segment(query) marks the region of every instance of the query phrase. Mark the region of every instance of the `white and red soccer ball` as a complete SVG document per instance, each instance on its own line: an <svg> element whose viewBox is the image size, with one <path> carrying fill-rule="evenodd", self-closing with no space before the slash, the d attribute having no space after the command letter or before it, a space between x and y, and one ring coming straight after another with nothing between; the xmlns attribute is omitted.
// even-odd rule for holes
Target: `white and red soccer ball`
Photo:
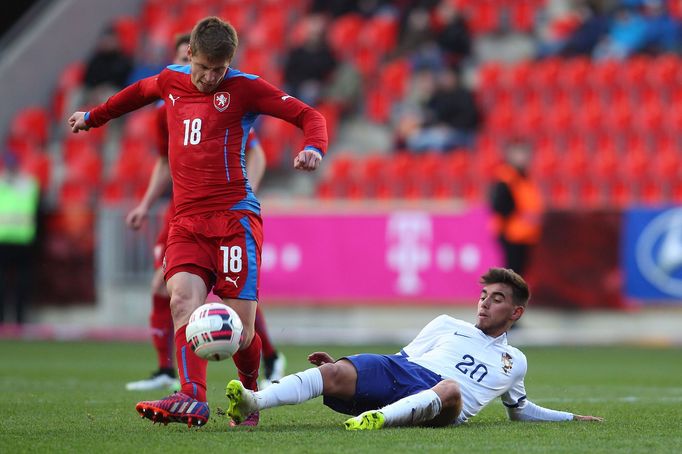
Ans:
<svg viewBox="0 0 682 454"><path fill-rule="evenodd" d="M233 309L221 303L214 302L205 304L197 308L191 315L186 330L186 339L194 353L201 358L214 361L219 361L231 357L239 348L243 327L242 321Z"/></svg>

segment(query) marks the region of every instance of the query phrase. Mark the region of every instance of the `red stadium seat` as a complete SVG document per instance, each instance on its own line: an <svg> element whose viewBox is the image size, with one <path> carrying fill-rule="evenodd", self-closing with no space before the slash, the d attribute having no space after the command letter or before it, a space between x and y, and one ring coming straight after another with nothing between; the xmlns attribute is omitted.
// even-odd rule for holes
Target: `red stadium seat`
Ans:
<svg viewBox="0 0 682 454"><path fill-rule="evenodd" d="M663 55L650 61L650 67L647 75L652 87L656 88L659 92L668 93L674 90L678 86L680 79L680 68L682 65L682 61L677 55ZM678 2L681 6L682 2Z"/></svg>
<svg viewBox="0 0 682 454"><path fill-rule="evenodd" d="M138 47L139 39L139 31L140 29L137 18L129 16L122 16L115 19L113 23L113 27L120 43L122 51L130 56L134 55Z"/></svg>
<svg viewBox="0 0 682 454"><path fill-rule="evenodd" d="M609 183L607 190L607 197L611 206L620 207L625 207L631 204L634 199L634 187L633 183L621 178L607 182Z"/></svg>
<svg viewBox="0 0 682 454"><path fill-rule="evenodd" d="M102 181L102 163L100 157L96 154L87 154L89 155L84 155L79 159L68 162L66 168L66 179L69 181L75 181L80 182L92 190L94 190L99 187Z"/></svg>
<svg viewBox="0 0 682 454"><path fill-rule="evenodd" d="M527 0L523 0L521 1L513 1L509 3L509 17L512 29L520 32L527 33L533 32L536 11L538 8L538 2Z"/></svg>
<svg viewBox="0 0 682 454"><path fill-rule="evenodd" d="M380 54L386 54L390 52L396 47L398 36L398 25L397 21L394 17L386 15L379 15L370 18L360 30L360 34L359 38L361 46L370 48Z"/></svg>
<svg viewBox="0 0 682 454"><path fill-rule="evenodd" d="M639 202L648 205L655 205L663 202L664 196L663 185L661 181L654 177L642 179L644 180L640 182L639 197Z"/></svg>
<svg viewBox="0 0 682 454"><path fill-rule="evenodd" d="M38 107L29 107L18 112L12 121L9 130L10 136L42 146L47 143L49 123L49 114L44 108Z"/></svg>
<svg viewBox="0 0 682 454"><path fill-rule="evenodd" d="M369 91L366 96L366 107L365 112L368 118L369 119L377 123L385 123L389 120L392 104L392 96L379 87Z"/></svg>
<svg viewBox="0 0 682 454"><path fill-rule="evenodd" d="M618 61L607 60L595 64L591 66L590 77L585 79L590 81L595 89L600 92L607 93L618 85L621 74L621 66Z"/></svg>
<svg viewBox="0 0 682 454"><path fill-rule="evenodd" d="M42 191L47 191L49 188L52 176L52 166L50 158L46 153L38 152L31 153L23 157L21 161L21 167L23 170L37 179Z"/></svg>
<svg viewBox="0 0 682 454"><path fill-rule="evenodd" d="M597 208L603 206L604 202L603 187L601 183L590 178L583 178L578 184L578 200L581 208Z"/></svg>
<svg viewBox="0 0 682 454"><path fill-rule="evenodd" d="M649 80L647 76L652 65L652 62L650 58L641 56L636 56L624 61L621 67L621 73L619 79L620 84L629 91L631 94L640 90L640 88L648 84Z"/></svg>
<svg viewBox="0 0 682 454"><path fill-rule="evenodd" d="M80 61L67 66L62 72L57 83L57 86L53 94L51 108L53 118L59 122L64 118L67 113L65 111L76 89L81 85L84 72L84 64Z"/></svg>
<svg viewBox="0 0 682 454"><path fill-rule="evenodd" d="M329 27L328 38L330 45L337 55L341 58L346 58L346 56L353 54L358 45L358 40L362 29L365 28L365 22L361 15L355 14L346 14L334 20Z"/></svg>
<svg viewBox="0 0 682 454"><path fill-rule="evenodd" d="M219 8L217 13L219 17L230 22L235 27L238 32L247 29L252 22L253 13L252 2L230 1L231 2L226 2Z"/></svg>
<svg viewBox="0 0 682 454"><path fill-rule="evenodd" d="M570 93L576 94L577 93L586 87L587 82L592 79L595 69L596 69L588 58L572 58L564 61L563 65L559 72L559 82L562 87Z"/></svg>
<svg viewBox="0 0 682 454"><path fill-rule="evenodd" d="M494 0L478 0L467 4L465 12L468 19L469 26L473 34L483 34L495 32L499 27L499 13L501 12L496 4Z"/></svg>
<svg viewBox="0 0 682 454"><path fill-rule="evenodd" d="M403 58L394 60L384 65L381 69L379 77L379 85L381 89L388 93L397 101L402 99L408 87L411 71L409 60Z"/></svg>
<svg viewBox="0 0 682 454"><path fill-rule="evenodd" d="M553 97L559 86L558 84L563 65L562 60L555 58L547 58L549 59L542 60L534 64L534 68L529 76L531 83L533 89Z"/></svg>
<svg viewBox="0 0 682 454"><path fill-rule="evenodd" d="M59 204L62 206L88 206L93 200L94 194L88 186L78 181L65 181L62 185L59 191Z"/></svg>
<svg viewBox="0 0 682 454"><path fill-rule="evenodd" d="M571 207L574 201L572 187L562 179L557 178L550 181L548 206L558 209L563 209Z"/></svg>

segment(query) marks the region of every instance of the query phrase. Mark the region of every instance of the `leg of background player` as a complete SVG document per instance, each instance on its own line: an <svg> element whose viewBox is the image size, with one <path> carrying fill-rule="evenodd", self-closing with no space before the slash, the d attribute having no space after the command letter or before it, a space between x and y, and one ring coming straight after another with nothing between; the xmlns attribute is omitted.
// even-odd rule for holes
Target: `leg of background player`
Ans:
<svg viewBox="0 0 682 454"><path fill-rule="evenodd" d="M286 364L286 359L282 353L278 352L274 347L268 334L265 319L259 304L257 308L255 323L255 329L261 340L262 344L262 348L263 364L264 368L263 373L263 379L259 384L260 389L264 389L275 381L281 379L284 375Z"/></svg>
<svg viewBox="0 0 682 454"><path fill-rule="evenodd" d="M152 343L157 354L158 368L148 379L127 383L126 389L135 391L136 390L170 389L178 390L180 386L173 364L174 348L174 335L173 324L170 307L170 298L166 290L162 272L160 268L155 271L152 281L152 310L150 316L150 326L152 334Z"/></svg>

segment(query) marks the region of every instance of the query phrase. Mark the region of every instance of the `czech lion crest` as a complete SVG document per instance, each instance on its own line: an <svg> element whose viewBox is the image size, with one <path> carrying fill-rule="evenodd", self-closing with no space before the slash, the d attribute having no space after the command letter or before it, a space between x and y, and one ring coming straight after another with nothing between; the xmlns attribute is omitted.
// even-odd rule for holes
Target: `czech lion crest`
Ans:
<svg viewBox="0 0 682 454"><path fill-rule="evenodd" d="M227 109L230 103L230 94L227 92L218 92L214 94L214 106L220 113Z"/></svg>

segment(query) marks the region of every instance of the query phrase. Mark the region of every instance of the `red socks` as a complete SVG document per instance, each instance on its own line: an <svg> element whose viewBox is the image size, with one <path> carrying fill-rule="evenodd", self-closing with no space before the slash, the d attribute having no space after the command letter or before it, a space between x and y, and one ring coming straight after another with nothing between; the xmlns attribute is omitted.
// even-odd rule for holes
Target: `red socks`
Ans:
<svg viewBox="0 0 682 454"><path fill-rule="evenodd" d="M174 344L173 327L173 323L170 306L170 297L167 296L153 295L152 302L152 310L150 316L150 325L152 332L152 342L157 354L158 360L159 369L173 369L172 355Z"/></svg>
<svg viewBox="0 0 682 454"><path fill-rule="evenodd" d="M260 308L260 305L258 305L255 320L255 331L260 337L262 345L262 352L264 358L270 358L276 355L276 351L270 340L269 336L267 332L265 320Z"/></svg>
<svg viewBox="0 0 682 454"><path fill-rule="evenodd" d="M193 353L190 346L186 340L186 329L187 325L185 323L175 334L176 357L181 385L181 392L194 398L202 402L206 402L206 382L207 360L202 359Z"/></svg>
<svg viewBox="0 0 682 454"><path fill-rule="evenodd" d="M260 365L261 347L262 349L261 339L257 332L256 332L248 348L238 351L233 357L234 362L238 370L239 379L247 389L253 390L257 390L257 386L258 370Z"/></svg>

